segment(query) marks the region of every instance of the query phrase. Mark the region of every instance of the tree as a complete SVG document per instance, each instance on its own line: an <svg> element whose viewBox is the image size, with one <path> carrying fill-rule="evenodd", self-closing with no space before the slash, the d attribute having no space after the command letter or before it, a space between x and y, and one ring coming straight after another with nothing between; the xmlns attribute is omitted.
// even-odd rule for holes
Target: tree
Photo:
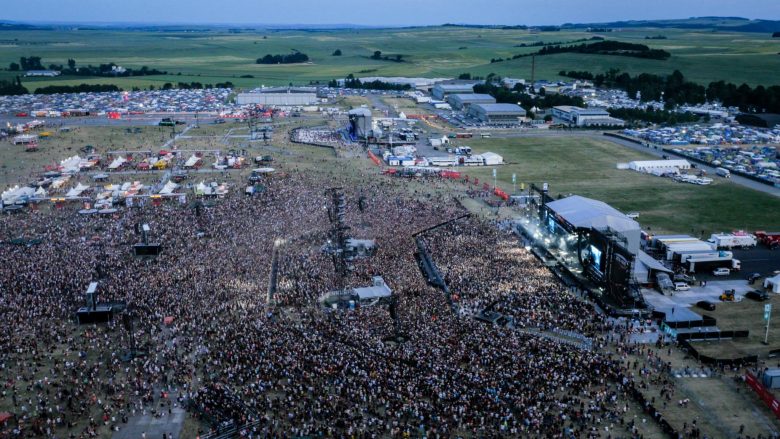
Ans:
<svg viewBox="0 0 780 439"><path fill-rule="evenodd" d="M377 51L374 52L371 58L374 59L381 59L382 52L377 50Z"/></svg>
<svg viewBox="0 0 780 439"><path fill-rule="evenodd" d="M9 66L9 70L12 71L18 71L20 70L20 66L18 63L12 62L11 62Z"/></svg>
<svg viewBox="0 0 780 439"><path fill-rule="evenodd" d="M336 49L333 53L332 56L342 56L342 51L340 49Z"/></svg>
<svg viewBox="0 0 780 439"><path fill-rule="evenodd" d="M67 62L67 64L70 70L74 70L75 69L76 63L75 59L68 59Z"/></svg>

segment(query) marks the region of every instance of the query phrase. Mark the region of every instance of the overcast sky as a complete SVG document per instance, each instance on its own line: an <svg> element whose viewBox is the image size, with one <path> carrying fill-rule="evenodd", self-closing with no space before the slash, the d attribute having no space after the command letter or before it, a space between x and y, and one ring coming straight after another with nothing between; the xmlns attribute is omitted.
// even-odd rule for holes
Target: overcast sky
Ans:
<svg viewBox="0 0 780 439"><path fill-rule="evenodd" d="M750 18L780 19L780 0L774 0L485 0L226 0L4 0L0 19L22 21L49 22L102 22L173 23L203 24L208 23L241 24L308 24L417 25L452 23L495 24L560 24L568 22L601 22L634 19L686 18L694 16L738 16Z"/></svg>

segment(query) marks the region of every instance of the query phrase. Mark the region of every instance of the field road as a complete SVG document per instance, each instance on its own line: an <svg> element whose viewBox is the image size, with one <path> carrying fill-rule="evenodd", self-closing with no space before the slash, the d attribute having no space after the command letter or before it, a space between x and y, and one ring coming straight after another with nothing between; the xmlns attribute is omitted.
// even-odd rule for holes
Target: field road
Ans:
<svg viewBox="0 0 780 439"><path fill-rule="evenodd" d="M671 155L663 150L644 146L621 139L603 135L600 131L593 132L587 131L571 131L567 132L555 131L540 132L538 131L527 131L523 132L495 132L491 133L491 138L522 138L526 137L531 138L558 137L583 137L597 140L606 141L644 153L653 155L660 158L664 155ZM780 188L767 185L756 181L732 174L730 179L733 183L778 197L780 197ZM715 173L715 168L697 163L696 164L697 169L702 169L706 171L711 178L720 178ZM679 157L685 159L685 157L681 156Z"/></svg>

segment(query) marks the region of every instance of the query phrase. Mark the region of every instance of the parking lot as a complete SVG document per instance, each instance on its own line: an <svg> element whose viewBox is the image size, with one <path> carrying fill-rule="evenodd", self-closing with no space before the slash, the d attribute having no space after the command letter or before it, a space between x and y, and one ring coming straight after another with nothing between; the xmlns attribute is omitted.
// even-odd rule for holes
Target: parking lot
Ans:
<svg viewBox="0 0 780 439"><path fill-rule="evenodd" d="M735 301L740 301L744 299L744 294L751 290L755 289L744 280L736 279L713 281L707 281L705 286L696 285L692 286L689 291L678 291L671 295L665 295L655 290L646 289L642 291L647 302L656 309L666 309L676 307L684 308L693 306L700 301L708 301L716 304L720 302L719 296L726 290L735 289Z"/></svg>

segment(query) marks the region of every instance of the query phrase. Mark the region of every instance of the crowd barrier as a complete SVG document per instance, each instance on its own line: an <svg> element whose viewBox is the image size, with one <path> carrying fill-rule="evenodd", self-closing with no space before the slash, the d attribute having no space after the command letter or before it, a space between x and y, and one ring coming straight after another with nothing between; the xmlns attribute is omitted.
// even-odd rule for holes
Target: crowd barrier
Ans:
<svg viewBox="0 0 780 439"><path fill-rule="evenodd" d="M759 397L770 409L774 413L776 417L780 418L780 401L769 391L761 383L755 376L748 372L744 378L747 385L753 389Z"/></svg>

